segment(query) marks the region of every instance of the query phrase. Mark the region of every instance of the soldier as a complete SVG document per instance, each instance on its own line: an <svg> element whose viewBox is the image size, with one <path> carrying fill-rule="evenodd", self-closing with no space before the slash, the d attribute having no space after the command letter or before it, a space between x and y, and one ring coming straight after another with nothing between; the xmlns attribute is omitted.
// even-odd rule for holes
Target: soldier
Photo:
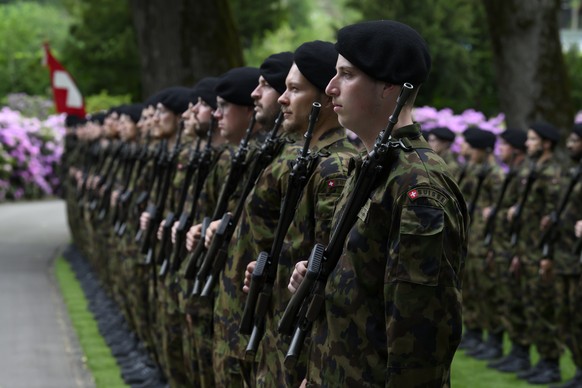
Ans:
<svg viewBox="0 0 582 388"><path fill-rule="evenodd" d="M411 83L416 89L402 109L399 119L391 135L394 143L405 145L405 149L395 149L394 162L381 178L350 230L337 266L330 274L325 291L324 313L315 323L310 349L306 384L310 386L366 386L411 387L450 386L450 366L461 335L461 282L467 247L468 216L465 201L445 162L432 151L412 118L412 107L416 91L428 76L431 62L426 43L415 30L399 22L387 20L364 22L339 29L336 47L339 55L336 67L337 73L326 88L326 93L331 96L340 124L354 131L362 140L368 151L372 150L379 134L385 127L404 83ZM362 159L357 157L351 164L351 173L337 205L333 221L337 221L359 175ZM289 289L294 293L304 277L307 262L299 262L289 283Z"/></svg>
<svg viewBox="0 0 582 388"><path fill-rule="evenodd" d="M436 127L427 132L428 136L428 142L432 149L436 153L446 162L450 169L453 176L457 176L460 172L460 166L457 155L451 151L451 146L456 138L455 133L446 127Z"/></svg>
<svg viewBox="0 0 582 388"><path fill-rule="evenodd" d="M356 155L356 149L347 137L345 129L340 126L329 97L325 95L325 87L334 74L337 53L331 42L314 41L305 43L295 51L293 65L286 80L287 88L278 100L287 116L283 124L286 134L300 134L306 132L308 123L307 117L314 101L322 104L311 144L312 155L317 155L315 168L306 185L300 201L295 210L293 220L284 238L283 249L279 258L275 283L265 320L265 333L260 345L256 385L265 387L280 386L298 386L304 378L306 370L306 358L300 359L295 368L284 368L286 340L277 334L277 324L290 296L286 289L287 281L296 262L306 256L315 242L323 243L328 240L334 207L344 185L347 174L347 165L350 157ZM262 251L270 253L275 235L265 236L263 230L276 230L283 196L287 191L287 181L291 162L295 160L303 145L299 142L284 149L281 155L265 173L271 173L257 183L245 213L250 221L248 230L256 243L253 247L256 256ZM255 264L254 260L247 268L246 276L247 290ZM278 198L269 187L282 186ZM269 213L253 209L260 208L269 209Z"/></svg>
<svg viewBox="0 0 582 388"><path fill-rule="evenodd" d="M555 228L555 241L548 241L549 248L540 264L540 270L546 276L555 278L556 292L556 320L562 341L571 352L573 362L576 367L576 373L574 378L560 385L555 385L551 388L573 388L582 386L582 339L580 333L582 322L582 313L580 309L581 294L579 285L581 272L580 263L580 255L572 252L577 242L576 235L576 222L582 215L582 209L580 201L582 194L582 183L580 179L582 164L582 122L574 125L573 130L567 138L566 144L569 154L574 164L564 176L561 186L571 188L565 203L566 190L562 194L561 204L565 205L561 214L553 216L552 220L555 224L550 226Z"/></svg>
<svg viewBox="0 0 582 388"><path fill-rule="evenodd" d="M212 298L198 298L185 302L184 309L190 316L194 332L194 338L199 365L198 372L203 376L202 385L207 386L242 386L241 366L238 359L233 359L230 355L227 342L222 342L224 337L214 332L217 326L213 321L213 303ZM236 147L244 137L254 110L254 102L250 95L258 84L260 73L258 68L242 67L230 70L221 76L215 87L216 97L216 109L213 114L217 121L220 133L231 147ZM193 250L199 242L202 230L201 223L203 216L211 214L216 205L221 185L227 175L231 157L232 150L223 153L215 168L210 172L198 205L199 211L195 224L188 232L187 239L187 250ZM236 193L230 198L228 209L233 211L234 203L240 194ZM254 130L257 137L262 131L262 126L258 124Z"/></svg>
<svg viewBox="0 0 582 388"><path fill-rule="evenodd" d="M461 189L468 203L469 213L471 220L471 231L469 241L469 248L463 283L463 316L464 326L469 332L474 334L474 341L468 341L464 342L464 348L468 350L467 354L480 359L489 359L501 357L503 332L501 326L494 322L494 311L495 306L493 297L497 281L495 272L490 271L491 262L487 257L487 249L482 245L485 221L481 213L483 209L494 205L496 189L500 186L503 176L501 168L497 166L493 154L496 138L493 133L474 127L464 133L464 140L468 149L469 158L466 178L462 181ZM481 342L481 333L484 329L488 331L488 342Z"/></svg>
<svg viewBox="0 0 582 388"><path fill-rule="evenodd" d="M528 126L526 146L528 155L532 162L526 176L520 176L518 202L510 208L507 214L508 221L512 223L513 255L509 269L511 274L520 278L522 289L522 300L527 325L524 330L530 344L535 344L540 355L540 361L534 366L517 374L518 378L524 379L533 384L545 384L560 381L559 357L560 351L557 332L555 331L554 310L555 287L553 281L541 276L538 263L541 258L540 250L531 250L539 245L540 225L543 217L555 210L559 197L560 188L558 184L560 176L560 168L554 159L553 151L559 139L558 129L547 123L537 122ZM497 368L501 371L508 371L507 368Z"/></svg>
<svg viewBox="0 0 582 388"><path fill-rule="evenodd" d="M490 319L499 318L512 343L512 348L508 355L488 364L492 368L528 369L530 365L525 332L521 328L525 327L525 320L518 279L510 274L507 269L511 260L509 238L510 233L509 226L504 216L511 205L517 202L516 191L513 187L518 184L516 177L525 166L526 152L525 144L527 136L525 130L510 128L499 135L499 159L510 168L504 179L505 190L501 189L495 190L498 196L494 207L484 209L484 217L487 221L489 230L486 231L485 244L488 249L487 260L494 256L494 270L498 278L497 287L494 297L498 310Z"/></svg>

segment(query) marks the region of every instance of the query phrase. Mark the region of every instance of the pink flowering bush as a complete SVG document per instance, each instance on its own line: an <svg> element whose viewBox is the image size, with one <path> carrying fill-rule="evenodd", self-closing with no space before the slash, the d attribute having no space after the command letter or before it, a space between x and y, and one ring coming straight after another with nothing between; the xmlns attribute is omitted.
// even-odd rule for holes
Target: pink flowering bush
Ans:
<svg viewBox="0 0 582 388"><path fill-rule="evenodd" d="M505 128L504 115L500 114L491 118L487 118L483 113L470 109L465 111L456 116L451 109L447 109L438 110L432 107L424 106L426 107L419 107L414 109L414 120L420 124L423 131L427 131L436 127L447 127L457 135L451 149L455 152L460 151L460 146L462 139L462 134L469 126L476 126L484 130L490 131L496 134L503 132Z"/></svg>
<svg viewBox="0 0 582 388"><path fill-rule="evenodd" d="M0 110L0 201L37 198L53 194L60 184L57 172L63 150L63 144L65 131L64 124L64 115L53 115L44 120L22 116L19 112L3 106Z"/></svg>

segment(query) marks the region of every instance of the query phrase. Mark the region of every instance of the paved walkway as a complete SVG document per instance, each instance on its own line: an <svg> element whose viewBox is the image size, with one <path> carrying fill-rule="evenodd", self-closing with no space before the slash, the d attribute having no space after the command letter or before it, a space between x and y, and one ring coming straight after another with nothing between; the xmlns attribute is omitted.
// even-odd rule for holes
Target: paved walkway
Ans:
<svg viewBox="0 0 582 388"><path fill-rule="evenodd" d="M84 365L75 334L72 328L53 273L53 259L68 243L70 239L66 218L65 204L61 200L46 201L0 205L0 388L45 388L94 387L90 375Z"/></svg>

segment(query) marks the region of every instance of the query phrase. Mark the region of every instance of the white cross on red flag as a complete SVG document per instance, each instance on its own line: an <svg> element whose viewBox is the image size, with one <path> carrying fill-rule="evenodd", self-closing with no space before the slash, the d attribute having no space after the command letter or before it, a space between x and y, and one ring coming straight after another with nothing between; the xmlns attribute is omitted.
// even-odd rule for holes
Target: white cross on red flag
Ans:
<svg viewBox="0 0 582 388"><path fill-rule="evenodd" d="M84 99L77 86L74 80L65 68L55 59L50 51L48 43L44 43L44 64L49 67L51 80L51 84L56 111L59 113L66 113L70 115L75 115L84 118L86 114L85 110Z"/></svg>

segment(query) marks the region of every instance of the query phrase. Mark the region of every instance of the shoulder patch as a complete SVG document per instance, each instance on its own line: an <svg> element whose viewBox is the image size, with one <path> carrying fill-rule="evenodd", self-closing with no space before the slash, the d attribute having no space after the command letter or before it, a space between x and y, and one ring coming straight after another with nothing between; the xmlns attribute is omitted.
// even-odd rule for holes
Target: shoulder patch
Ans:
<svg viewBox="0 0 582 388"><path fill-rule="evenodd" d="M436 190L429 188L416 188L408 191L407 194L408 198L412 201L414 201L419 198L424 197L428 197L436 200L444 205L449 200L446 196Z"/></svg>

